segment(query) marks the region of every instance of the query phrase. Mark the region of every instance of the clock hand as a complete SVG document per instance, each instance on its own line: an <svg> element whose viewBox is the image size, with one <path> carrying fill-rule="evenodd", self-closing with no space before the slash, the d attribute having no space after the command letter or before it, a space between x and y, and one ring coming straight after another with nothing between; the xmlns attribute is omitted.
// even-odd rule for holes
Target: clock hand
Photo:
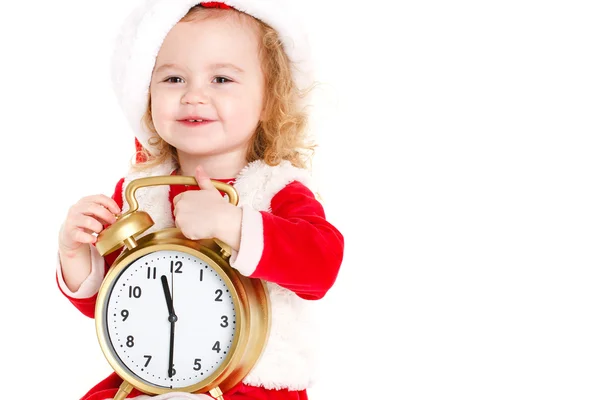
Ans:
<svg viewBox="0 0 600 400"><path fill-rule="evenodd" d="M170 333L169 357L168 375L170 379L173 375L173 356L174 340L174 336L175 322L177 321L177 317L174 311L173 303L168 284L167 278L165 275L161 275L161 280L169 314L168 320L169 320L171 326Z"/></svg>
<svg viewBox="0 0 600 400"><path fill-rule="evenodd" d="M175 320L171 320L171 317L169 317L171 322L170 337L169 358L169 364L168 375L170 379L172 377L174 372L173 367L173 359L174 337L174 333L176 316Z"/></svg>
<svg viewBox="0 0 600 400"><path fill-rule="evenodd" d="M168 309L169 315L169 322L174 316L175 321L177 318L174 311L173 302L170 292L168 283L166 275L162 275L161 278L164 293Z"/></svg>

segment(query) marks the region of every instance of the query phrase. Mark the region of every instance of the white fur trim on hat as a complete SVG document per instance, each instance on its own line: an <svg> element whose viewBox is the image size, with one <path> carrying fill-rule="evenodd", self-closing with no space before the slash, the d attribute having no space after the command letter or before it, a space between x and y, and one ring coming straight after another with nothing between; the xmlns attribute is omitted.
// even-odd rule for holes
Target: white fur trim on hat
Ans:
<svg viewBox="0 0 600 400"><path fill-rule="evenodd" d="M149 150L148 141L152 134L143 126L142 119L146 110L151 76L160 47L170 30L194 6L202 2L198 0L144 0L126 19L117 38L111 64L113 87L126 118L134 130L135 136L142 145ZM292 10L287 0L223 0L221 2L260 20L277 30L286 52L292 63L296 84L301 90L309 87L313 82L312 66L308 38L298 20L297 14Z"/></svg>

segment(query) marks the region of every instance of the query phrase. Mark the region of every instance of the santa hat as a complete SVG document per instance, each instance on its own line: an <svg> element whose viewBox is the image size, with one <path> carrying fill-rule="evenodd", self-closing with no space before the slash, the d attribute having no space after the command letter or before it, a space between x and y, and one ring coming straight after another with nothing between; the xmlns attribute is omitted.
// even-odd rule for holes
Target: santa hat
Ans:
<svg viewBox="0 0 600 400"><path fill-rule="evenodd" d="M166 36L173 26L183 18L193 6L200 5L207 7L232 8L245 13L268 24L278 32L285 51L292 64L294 80L300 90L306 89L313 83L312 66L308 41L303 29L298 20L297 12L292 9L289 0L224 0L220 2L202 2L198 0L145 0L127 17L118 35L112 59L112 78L114 90L125 115L134 132L136 144L139 151L141 145L151 152L148 140L152 135L142 122L147 106L150 81L156 58Z"/></svg>

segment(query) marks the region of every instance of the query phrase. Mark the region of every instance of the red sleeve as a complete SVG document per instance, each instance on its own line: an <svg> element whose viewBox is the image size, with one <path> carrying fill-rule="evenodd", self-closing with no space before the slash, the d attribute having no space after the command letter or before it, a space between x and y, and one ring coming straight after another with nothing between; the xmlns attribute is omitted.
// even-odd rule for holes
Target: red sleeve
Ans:
<svg viewBox="0 0 600 400"><path fill-rule="evenodd" d="M97 294L94 295L88 298L73 298L64 292L59 285L59 289L64 296L81 312L92 319L94 316ZM121 178L116 185L112 198L116 202L121 210L123 205L122 193L122 189L124 178ZM105 276L108 269L106 266L110 266L115 260L120 252L116 251L104 257L105 265ZM57 273L56 278L57 286L58 284L58 275Z"/></svg>
<svg viewBox="0 0 600 400"><path fill-rule="evenodd" d="M304 299L315 300L323 297L335 282L342 262L344 246L344 238L336 228L326 220L323 207L308 188L299 182L292 182L274 196L271 202L271 212L262 212L264 248L259 263L251 276L273 282L294 292Z"/></svg>

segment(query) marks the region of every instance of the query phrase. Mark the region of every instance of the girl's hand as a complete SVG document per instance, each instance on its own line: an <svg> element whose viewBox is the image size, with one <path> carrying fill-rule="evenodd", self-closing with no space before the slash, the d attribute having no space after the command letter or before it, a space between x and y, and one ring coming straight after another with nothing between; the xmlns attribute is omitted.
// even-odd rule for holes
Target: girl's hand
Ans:
<svg viewBox="0 0 600 400"><path fill-rule="evenodd" d="M173 201L174 207L175 224L187 238L194 240L218 238L231 246L235 249L239 249L239 239L241 228L241 209L229 203L215 187L201 166L197 166L195 176L201 190L186 191L176 196Z"/></svg>
<svg viewBox="0 0 600 400"><path fill-rule="evenodd" d="M59 251L69 253L75 253L81 248L82 244L95 243L97 238L92 233L98 234L103 230L103 226L112 224L116 221L116 217L121 211L115 201L111 198L104 195L92 195L81 199L69 209L66 219L59 232Z"/></svg>

